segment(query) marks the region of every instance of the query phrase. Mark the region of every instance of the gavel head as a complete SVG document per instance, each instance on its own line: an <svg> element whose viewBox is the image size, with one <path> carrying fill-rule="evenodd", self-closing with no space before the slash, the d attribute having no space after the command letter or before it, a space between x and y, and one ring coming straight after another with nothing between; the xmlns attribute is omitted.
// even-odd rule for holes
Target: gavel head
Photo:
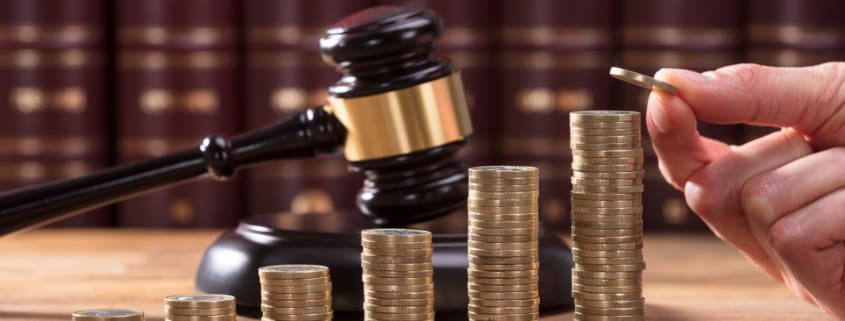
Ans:
<svg viewBox="0 0 845 321"><path fill-rule="evenodd" d="M336 67L344 76L329 89L329 109L348 130L344 152L352 170L366 174L364 185L358 196L358 207L379 225L400 225L427 220L449 213L464 205L467 193L466 172L463 164L453 156L467 141L472 130L461 80L449 61L437 58L433 53L434 42L442 33L442 22L432 11L404 7L382 6L365 10L349 16L332 26L320 42L324 61Z"/></svg>

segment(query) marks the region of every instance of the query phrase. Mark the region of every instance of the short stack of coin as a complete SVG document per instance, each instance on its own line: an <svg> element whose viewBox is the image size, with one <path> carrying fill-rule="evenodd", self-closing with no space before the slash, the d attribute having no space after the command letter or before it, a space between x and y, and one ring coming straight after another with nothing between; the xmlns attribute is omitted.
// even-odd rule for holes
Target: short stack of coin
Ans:
<svg viewBox="0 0 845 321"><path fill-rule="evenodd" d="M421 230L384 228L386 229L369 229L361 232L363 251L361 255L364 287L364 321L434 321L434 294L433 271L431 262L432 250L432 237L430 232Z"/></svg>
<svg viewBox="0 0 845 321"><path fill-rule="evenodd" d="M123 309L91 309L87 310L83 310L77 311L72 314L72 320L75 321L144 321L144 315L142 311Z"/></svg>
<svg viewBox="0 0 845 321"><path fill-rule="evenodd" d="M482 166L469 168L468 223L468 272L469 320L511 320L518 321L539 319L538 266L538 169L534 167L516 166Z"/></svg>
<svg viewBox="0 0 845 321"><path fill-rule="evenodd" d="M642 232L643 152L641 144L641 126L640 113L631 111L581 111L570 113L570 142L573 158L572 167L573 171L571 196L573 255L575 262L572 278L573 297L575 302L574 320L644 320L644 300L642 296L642 275L645 265L642 255Z"/></svg>
<svg viewBox="0 0 845 321"><path fill-rule="evenodd" d="M165 321L232 321L236 320L236 314L235 299L232 295L216 294L192 294L188 295L172 295L164 298L165 310Z"/></svg>
<svg viewBox="0 0 845 321"><path fill-rule="evenodd" d="M261 308L263 321L298 321L302 320L315 321L325 321L332 320L333 312L331 301L331 285L329 270L326 266L319 265L287 264L260 267L258 271L261 288Z"/></svg>

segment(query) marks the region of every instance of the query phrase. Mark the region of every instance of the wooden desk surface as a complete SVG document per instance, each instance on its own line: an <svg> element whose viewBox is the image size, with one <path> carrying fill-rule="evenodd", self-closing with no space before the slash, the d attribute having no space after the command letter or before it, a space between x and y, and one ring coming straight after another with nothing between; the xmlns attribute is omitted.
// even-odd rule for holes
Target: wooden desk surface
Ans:
<svg viewBox="0 0 845 321"><path fill-rule="evenodd" d="M148 320L162 320L162 296L193 291L193 277L203 251L220 233L212 231L157 231L117 230L73 231L52 230L23 233L0 239L0 320L69 320L71 311L88 308L123 307L144 310ZM753 269L738 253L711 236L661 236L646 236L645 257L648 265L645 274L646 317L652 320L829 320L822 312L792 295L785 286L769 280ZM543 317L543 321L571 320L571 314Z"/></svg>

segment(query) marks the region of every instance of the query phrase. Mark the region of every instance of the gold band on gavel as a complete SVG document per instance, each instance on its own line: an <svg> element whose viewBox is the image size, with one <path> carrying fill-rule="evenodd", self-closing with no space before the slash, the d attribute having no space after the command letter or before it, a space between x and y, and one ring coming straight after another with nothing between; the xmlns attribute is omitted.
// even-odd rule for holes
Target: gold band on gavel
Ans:
<svg viewBox="0 0 845 321"><path fill-rule="evenodd" d="M326 108L331 111L346 128L348 133L345 145L345 155L348 161L362 161L400 155L431 148L462 140L473 132L466 101L466 97L459 72L451 75L411 87L370 96L348 98L328 97L329 104Z"/></svg>

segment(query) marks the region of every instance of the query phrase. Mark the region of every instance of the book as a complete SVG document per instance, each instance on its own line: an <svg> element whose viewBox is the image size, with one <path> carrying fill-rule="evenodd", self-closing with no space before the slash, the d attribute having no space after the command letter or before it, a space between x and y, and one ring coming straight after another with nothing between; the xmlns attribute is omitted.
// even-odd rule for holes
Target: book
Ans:
<svg viewBox="0 0 845 321"><path fill-rule="evenodd" d="M280 119L289 117L308 108L325 105L328 87L340 79L341 74L320 60L319 41L326 28L346 16L369 6L371 2L364 0L342 1L320 0L255 0L244 2L242 22L246 42L244 47L245 65L245 107L244 112L246 129L257 129ZM245 170L247 211L250 215L278 213L342 215L336 213L357 212L355 201L357 193L362 185L363 178L348 171L344 157L340 153L332 155L322 155L316 159L286 160Z"/></svg>
<svg viewBox="0 0 845 321"><path fill-rule="evenodd" d="M100 0L8 0L0 2L0 107L0 191L20 188L54 180L85 175L108 164L108 154L106 92L106 68L104 30L105 2ZM52 224L59 227L78 227L107 226L112 224L112 216L109 209L98 209Z"/></svg>
<svg viewBox="0 0 845 321"><path fill-rule="evenodd" d="M240 120L238 85L238 62L236 58L238 6L236 0L182 0L178 1L158 0L121 0L116 2L116 28L117 60L116 72L117 110L117 151L120 162L129 162L158 156L188 148L197 148L203 137L210 134L229 137L238 132ZM132 198L117 205L120 226L139 227L234 227L242 215L238 180L224 183L203 179Z"/></svg>
<svg viewBox="0 0 845 321"><path fill-rule="evenodd" d="M613 15L614 1L608 0L570 2L547 0L503 1L499 5L500 27L498 37L500 48L499 88L497 98L500 103L497 127L501 132L497 144L500 161L508 164L531 165L539 167L540 179L540 218L545 225L556 232L570 229L569 208L571 171L570 166L571 154L569 144L569 112L592 109L607 109L612 107L612 79L607 74L615 44L613 34Z"/></svg>
<svg viewBox="0 0 845 321"><path fill-rule="evenodd" d="M619 63L622 67L646 74L653 74L660 68L682 68L704 71L735 63L740 60L739 54L742 47L742 2L731 0L694 1L654 0L622 0L620 4L620 24L621 46ZM644 228L648 230L706 230L706 225L685 205L683 194L667 184L660 174L647 132L643 131L643 144L646 162L645 192L643 196L644 216ZM641 111L644 117L649 91L620 82L616 82L617 104L621 108ZM717 125L700 122L698 128L702 135L736 145L741 139L741 125Z"/></svg>

